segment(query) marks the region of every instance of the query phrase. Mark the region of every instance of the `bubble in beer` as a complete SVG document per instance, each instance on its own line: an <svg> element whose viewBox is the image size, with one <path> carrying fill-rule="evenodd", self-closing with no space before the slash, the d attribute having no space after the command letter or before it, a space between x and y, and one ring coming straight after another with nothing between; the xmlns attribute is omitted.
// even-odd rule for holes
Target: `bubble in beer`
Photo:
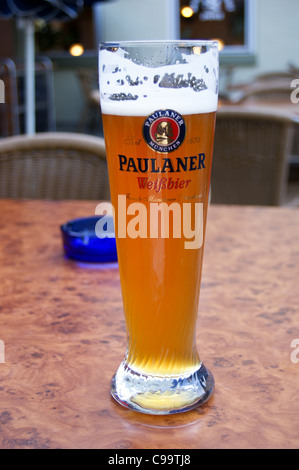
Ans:
<svg viewBox="0 0 299 470"><path fill-rule="evenodd" d="M207 86L202 78L198 79L190 73L188 73L188 77L189 78L185 79L183 74L176 75L173 73L170 74L166 73L162 78L159 84L159 87L164 88L185 88L190 87L196 92L207 89Z"/></svg>
<svg viewBox="0 0 299 470"><path fill-rule="evenodd" d="M130 92L129 94L123 93L114 93L109 96L109 98L110 100L115 101L127 101L132 100L134 101L138 99L138 96L136 95L132 95Z"/></svg>
<svg viewBox="0 0 299 470"><path fill-rule="evenodd" d="M142 85L142 81L138 79L140 78L138 76L134 81L131 77L131 76L128 75L125 77L130 86L135 86Z"/></svg>

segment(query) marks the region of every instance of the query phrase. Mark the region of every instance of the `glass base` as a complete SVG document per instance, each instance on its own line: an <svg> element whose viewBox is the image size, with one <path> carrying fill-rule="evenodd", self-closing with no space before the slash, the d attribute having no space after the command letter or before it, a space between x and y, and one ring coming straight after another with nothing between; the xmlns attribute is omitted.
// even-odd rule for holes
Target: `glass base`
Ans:
<svg viewBox="0 0 299 470"><path fill-rule="evenodd" d="M165 415L179 413L188 411L205 403L212 395L214 388L214 380L212 375L206 367L201 363L198 369L193 372L182 376L153 376L139 373L133 370L124 361L120 366L113 378L111 384L111 393L113 397L117 402L126 407L142 413L157 415Z"/></svg>

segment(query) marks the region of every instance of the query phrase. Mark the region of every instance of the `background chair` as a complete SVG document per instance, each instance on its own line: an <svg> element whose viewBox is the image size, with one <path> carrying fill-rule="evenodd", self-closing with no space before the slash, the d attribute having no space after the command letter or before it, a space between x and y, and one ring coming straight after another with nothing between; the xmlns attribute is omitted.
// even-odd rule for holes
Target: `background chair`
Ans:
<svg viewBox="0 0 299 470"><path fill-rule="evenodd" d="M16 63L9 58L3 59L0 58L0 78L4 84L5 92L5 102L0 105L0 136L4 137L21 134L25 133L25 71L24 64L20 63ZM35 97L36 107L35 111L36 127L36 132L52 132L56 131L56 125L54 95L53 66L52 61L47 57L37 57L35 63Z"/></svg>
<svg viewBox="0 0 299 470"><path fill-rule="evenodd" d="M109 200L110 196L104 139L88 135L72 133L57 133L39 133L29 137L24 135L1 138L0 143L0 198L53 199L57 200L64 199Z"/></svg>
<svg viewBox="0 0 299 470"><path fill-rule="evenodd" d="M296 78L296 74L291 71L283 70L279 71L272 71L257 75L254 80L256 82L283 81L287 84L291 82L292 79Z"/></svg>
<svg viewBox="0 0 299 470"><path fill-rule="evenodd" d="M244 93L242 97L237 101L238 104L255 103L258 105L258 102L284 102L290 104L291 94L293 90L290 86L291 81L287 86L271 86L267 88L266 83L264 88L253 89Z"/></svg>
<svg viewBox="0 0 299 470"><path fill-rule="evenodd" d="M299 124L299 120L268 109L254 108L244 108L238 106L219 109L217 113L211 183L211 203L266 205L282 205L285 201L288 176L289 157L292 146L294 126Z"/></svg>

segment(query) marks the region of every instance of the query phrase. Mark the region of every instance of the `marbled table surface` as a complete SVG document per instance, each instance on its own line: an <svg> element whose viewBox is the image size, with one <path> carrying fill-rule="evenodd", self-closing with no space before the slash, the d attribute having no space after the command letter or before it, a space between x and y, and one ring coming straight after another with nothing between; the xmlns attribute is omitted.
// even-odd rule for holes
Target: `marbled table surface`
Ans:
<svg viewBox="0 0 299 470"><path fill-rule="evenodd" d="M197 334L197 343L201 358L214 375L216 385L214 395L206 405L190 412L168 417L153 417L127 410L116 403L110 396L110 379L124 356L126 336L117 263L105 266L80 264L64 258L59 225L73 218L94 215L96 202L11 201L0 200L0 344L2 348L2 361L0 365L0 449L17 448L182 449L219 448L299 448L299 306L298 294L299 274L299 209L213 206L209 208Z"/></svg>

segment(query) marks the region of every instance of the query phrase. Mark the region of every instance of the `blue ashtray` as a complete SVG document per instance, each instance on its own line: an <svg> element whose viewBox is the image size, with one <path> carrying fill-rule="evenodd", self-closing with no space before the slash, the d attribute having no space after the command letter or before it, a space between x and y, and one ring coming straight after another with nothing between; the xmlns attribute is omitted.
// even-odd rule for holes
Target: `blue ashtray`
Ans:
<svg viewBox="0 0 299 470"><path fill-rule="evenodd" d="M65 253L68 257L79 261L94 262L110 262L117 261L116 241L114 231L113 218L109 216L90 216L92 217L81 218L69 221L60 227L61 229ZM101 224L100 219L103 219Z"/></svg>

